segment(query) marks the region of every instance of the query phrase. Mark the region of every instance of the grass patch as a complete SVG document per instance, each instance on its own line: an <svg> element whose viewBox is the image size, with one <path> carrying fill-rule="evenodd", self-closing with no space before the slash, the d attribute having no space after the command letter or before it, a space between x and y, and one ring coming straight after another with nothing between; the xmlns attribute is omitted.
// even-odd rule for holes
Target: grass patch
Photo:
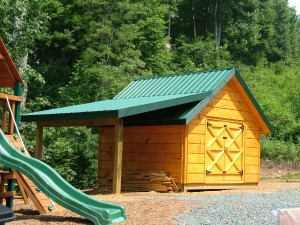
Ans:
<svg viewBox="0 0 300 225"><path fill-rule="evenodd" d="M282 179L288 182L288 181L295 180L300 180L300 172L293 173L289 172L287 174L283 175L282 174Z"/></svg>

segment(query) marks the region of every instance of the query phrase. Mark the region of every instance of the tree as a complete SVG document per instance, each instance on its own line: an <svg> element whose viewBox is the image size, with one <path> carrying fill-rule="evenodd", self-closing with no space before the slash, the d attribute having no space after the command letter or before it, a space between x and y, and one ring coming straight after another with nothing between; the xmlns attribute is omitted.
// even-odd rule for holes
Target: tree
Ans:
<svg viewBox="0 0 300 225"><path fill-rule="evenodd" d="M12 58L25 82L25 88L22 95L23 99L22 105L25 105L27 97L28 86L27 84L31 79L39 83L43 83L43 80L40 74L35 71L28 63L29 58L29 54L31 54L35 48L35 38L45 30L44 24L48 20L47 16L40 7L40 2L37 0L0 0L0 12L2 16L0 23L0 34L3 38L6 44L11 51Z"/></svg>

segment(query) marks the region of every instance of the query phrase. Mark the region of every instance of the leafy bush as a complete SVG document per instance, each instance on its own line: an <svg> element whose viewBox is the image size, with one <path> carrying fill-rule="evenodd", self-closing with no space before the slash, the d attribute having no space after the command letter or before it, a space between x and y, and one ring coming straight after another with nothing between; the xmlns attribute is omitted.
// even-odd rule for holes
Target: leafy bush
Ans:
<svg viewBox="0 0 300 225"><path fill-rule="evenodd" d="M285 161L299 161L300 157L299 153L300 149L298 144L298 146L290 142L286 142L281 140L263 139L261 145L261 157L266 160L269 160L274 161L277 163L282 163Z"/></svg>
<svg viewBox="0 0 300 225"><path fill-rule="evenodd" d="M82 189L87 188L91 188L96 180L97 174L98 134L94 134L93 130L83 127L78 128L51 128L45 129L43 155L43 160L55 169L62 176L69 182L76 187Z"/></svg>

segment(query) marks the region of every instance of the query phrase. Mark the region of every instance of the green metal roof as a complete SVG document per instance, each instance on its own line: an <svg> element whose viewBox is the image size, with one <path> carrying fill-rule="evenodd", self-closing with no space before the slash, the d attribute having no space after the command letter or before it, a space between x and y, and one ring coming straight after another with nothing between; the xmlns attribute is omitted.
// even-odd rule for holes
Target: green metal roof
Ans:
<svg viewBox="0 0 300 225"><path fill-rule="evenodd" d="M242 86L269 129L272 130L272 126L264 114L247 86L238 72L234 69L223 69L212 71L196 72L183 74L137 79L132 82L113 99L85 104L78 105L48 110L22 115L22 122L45 121L76 120L85 119L106 119L123 118L125 125L133 125L146 124L150 125L165 124L188 124L214 97L226 84L235 75Z"/></svg>
<svg viewBox="0 0 300 225"><path fill-rule="evenodd" d="M132 82L122 91L118 95L113 98L116 99L125 99L134 98L149 97L171 95L183 94L200 93L206 93L211 91L215 89L220 85L225 84L224 81L228 76L233 77L235 69L224 69L222 70L198 72L158 77L138 79Z"/></svg>
<svg viewBox="0 0 300 225"><path fill-rule="evenodd" d="M165 108L172 107L178 105L187 103L191 101L199 101L207 96L208 93L196 93L192 94L182 94L162 96L147 97L126 99L118 99L108 100L96 102L53 109L37 112L22 115L22 122L34 122L63 120L94 119L122 118L129 116L142 113L160 109Z"/></svg>

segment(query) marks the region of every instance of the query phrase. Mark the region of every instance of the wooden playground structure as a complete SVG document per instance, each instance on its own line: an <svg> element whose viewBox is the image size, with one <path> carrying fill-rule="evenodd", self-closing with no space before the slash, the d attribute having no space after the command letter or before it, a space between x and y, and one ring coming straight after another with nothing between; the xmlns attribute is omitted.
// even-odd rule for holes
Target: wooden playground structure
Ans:
<svg viewBox="0 0 300 225"><path fill-rule="evenodd" d="M0 37L0 86L5 92L14 94L0 93L0 102L1 128L12 145L21 151L25 151L25 147L22 143L21 138L16 131L16 125L18 128L20 121L20 108L22 100L22 88L24 84L3 42ZM28 204L28 197L32 200L40 214L48 213L54 209L52 201L40 191L32 181L18 171L12 170L8 171L0 171L1 178L0 185L0 204L2 204L4 199L6 200L6 204L9 208L13 206L13 199L17 197L23 198L25 204ZM20 193L20 194L15 191L16 186Z"/></svg>

